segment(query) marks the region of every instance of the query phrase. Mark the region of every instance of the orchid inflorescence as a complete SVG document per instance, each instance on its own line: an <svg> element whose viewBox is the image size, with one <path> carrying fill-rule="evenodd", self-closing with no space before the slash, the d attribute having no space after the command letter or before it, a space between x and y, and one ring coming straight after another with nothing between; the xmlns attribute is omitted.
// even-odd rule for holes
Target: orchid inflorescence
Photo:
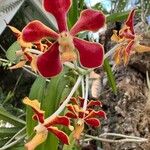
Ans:
<svg viewBox="0 0 150 150"><path fill-rule="evenodd" d="M125 23L122 28L119 32L118 34L116 30L114 30L114 34L112 35L111 40L116 42L120 44L119 45L116 49L115 52L114 57L116 64L120 64L121 62L122 59L125 65L128 64L130 56L136 52L140 52L138 53L144 52L148 52L150 51L150 47L145 46L140 44L140 39L141 41L142 37L141 35L137 35L134 30L134 18L136 9L133 9L129 14L129 15Z"/></svg>
<svg viewBox="0 0 150 150"><path fill-rule="evenodd" d="M23 67L27 62L31 62L30 63L32 70L46 78L53 77L59 74L62 71L64 62L71 62L81 67L91 69L99 67L103 64L104 53L104 49L102 45L98 43L93 42L89 42L78 38L78 33L86 30L90 31L95 32L102 28L105 24L106 19L104 14L100 11L95 10L91 9L86 9L81 12L78 20L69 31L67 24L67 14L71 6L72 0L43 0L43 4L44 8L47 12L52 14L55 18L57 22L58 28L58 32L54 31L50 28L41 22L37 20L32 21L25 26L21 32L15 28L11 26L8 27L14 32L18 42L22 48L15 54L22 56L20 62L9 69L13 69ZM106 115L104 111L99 109L102 105L101 101L88 100L88 94L84 97L76 97L69 98L70 102L67 106L66 104L67 112L62 116L59 115L66 106L60 106L56 112L49 117L45 119L43 110L41 110L40 103L36 100L30 100L28 97L24 98L23 103L31 107L34 113L32 118L38 122L38 125L33 129L36 131L36 135L24 146L29 150L33 150L47 139L48 133L49 132L53 133L57 138L65 144L69 144L69 136L55 125L63 125L68 127L73 132L73 136L76 140L80 139L81 134L84 130L85 125L93 127L100 127L100 122L99 118L103 118L106 119ZM111 39L119 44L115 50L114 57L116 64L118 64L123 60L124 64L127 64L129 60L131 54L135 52L141 52L150 51L150 48L140 44L139 42L142 37L135 34L134 27L134 22L135 8L130 13L125 23L122 28L119 32L115 31ZM70 125L70 120L73 120L74 126ZM75 83L80 84L80 80ZM73 87L77 89L77 85ZM58 111L60 107L61 107L61 111ZM87 89L86 93L88 93L88 87ZM97 109L95 111L95 105ZM68 97L67 99L67 104L68 102Z"/></svg>

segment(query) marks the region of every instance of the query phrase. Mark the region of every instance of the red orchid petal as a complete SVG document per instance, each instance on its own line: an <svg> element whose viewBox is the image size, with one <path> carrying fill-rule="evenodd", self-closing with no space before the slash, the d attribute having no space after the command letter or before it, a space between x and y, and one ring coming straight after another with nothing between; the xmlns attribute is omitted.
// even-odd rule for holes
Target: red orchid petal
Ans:
<svg viewBox="0 0 150 150"><path fill-rule="evenodd" d="M90 100L87 106L88 107L94 106L98 106L102 107L102 103L99 101Z"/></svg>
<svg viewBox="0 0 150 150"><path fill-rule="evenodd" d="M34 21L33 21L26 25L22 31L22 37L23 41L28 42L39 42L42 38L46 37L50 37L56 39L58 38L58 34L54 31L45 25L41 22L37 20L36 20Z"/></svg>
<svg viewBox="0 0 150 150"><path fill-rule="evenodd" d="M57 21L58 26L59 30L59 32L66 31L67 29L67 20L66 16L69 9L71 5L71 0L44 0L43 3L44 1L44 6L45 10L53 14Z"/></svg>
<svg viewBox="0 0 150 150"><path fill-rule="evenodd" d="M78 98L80 102L80 107L83 107L84 103L84 101L85 99L81 97L78 97Z"/></svg>
<svg viewBox="0 0 150 150"><path fill-rule="evenodd" d="M134 40L133 40L129 42L124 51L124 59L123 57L124 61L125 66L127 63L128 63L130 55L131 55L131 52L134 47Z"/></svg>
<svg viewBox="0 0 150 150"><path fill-rule="evenodd" d="M73 119L78 118L75 114L71 112L68 112L64 115L70 118L75 118Z"/></svg>
<svg viewBox="0 0 150 150"><path fill-rule="evenodd" d="M87 10L83 10L80 15L80 17L78 21L76 23L72 28L70 32L72 36L73 35L74 35L81 31L90 30L88 31L93 31L93 32L97 31L102 27L104 26L105 22L105 15L100 11L89 9L85 9Z"/></svg>
<svg viewBox="0 0 150 150"><path fill-rule="evenodd" d="M101 66L103 62L104 50L102 45L98 43L88 42L87 41L76 38L74 38L74 44L77 49L79 53L81 65L84 67L91 68L95 68Z"/></svg>
<svg viewBox="0 0 150 150"><path fill-rule="evenodd" d="M53 44L51 47L50 47L48 51L47 51L43 54L38 57L37 60L37 67L40 74L45 77L52 77L60 73L62 69L62 65L60 61L60 59L58 47L59 46L58 43Z"/></svg>
<svg viewBox="0 0 150 150"><path fill-rule="evenodd" d="M84 117L85 113L84 111L80 111L78 114L79 118L83 119L82 118Z"/></svg>
<svg viewBox="0 0 150 150"><path fill-rule="evenodd" d="M74 107L72 104L69 104L66 106L68 110L72 112L77 118L78 116Z"/></svg>
<svg viewBox="0 0 150 150"><path fill-rule="evenodd" d="M90 119L85 119L86 124L90 125L91 126L96 127L100 126L100 121L96 118L88 118Z"/></svg>
<svg viewBox="0 0 150 150"><path fill-rule="evenodd" d="M69 126L70 124L70 119L69 121L68 117L64 116L55 116L57 117L53 117L55 118L53 119L48 123L45 125L46 128L52 125L60 125Z"/></svg>
<svg viewBox="0 0 150 150"><path fill-rule="evenodd" d="M66 134L62 131L57 129L59 128L56 127L48 127L47 130L51 132L57 136L57 138L65 144L69 145L69 139L67 135L68 134Z"/></svg>
<svg viewBox="0 0 150 150"><path fill-rule="evenodd" d="M106 118L106 113L103 111L101 110L97 111L94 110L90 111L90 113L84 118L86 119L98 116L101 117L105 118L106 120L107 116Z"/></svg>
<svg viewBox="0 0 150 150"><path fill-rule="evenodd" d="M133 35L134 33L134 22L135 10L137 9L135 9L131 10L131 12L129 14L127 19L125 23L129 28L130 26L130 29Z"/></svg>
<svg viewBox="0 0 150 150"><path fill-rule="evenodd" d="M78 102L76 98L74 97L73 96L70 100L72 103L78 105Z"/></svg>
<svg viewBox="0 0 150 150"><path fill-rule="evenodd" d="M23 103L31 107L33 110L35 114L33 115L33 119L37 120L41 123L44 123L44 114L45 112L40 109L41 104L40 104L38 100L31 100L27 97L26 96L23 100Z"/></svg>

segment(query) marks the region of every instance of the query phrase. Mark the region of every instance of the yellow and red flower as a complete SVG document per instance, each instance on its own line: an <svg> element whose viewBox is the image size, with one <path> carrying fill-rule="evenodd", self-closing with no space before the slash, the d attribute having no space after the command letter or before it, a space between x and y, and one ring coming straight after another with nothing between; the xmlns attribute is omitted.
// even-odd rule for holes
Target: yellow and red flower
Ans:
<svg viewBox="0 0 150 150"><path fill-rule="evenodd" d="M10 67L10 69L15 69L23 67L27 62L29 62L32 70L35 72L37 72L37 54L32 54L30 51L30 50L32 47L36 47L36 49L42 52L46 51L48 47L52 46L51 45L51 42L47 40L46 39L44 44L40 42L33 43L29 42L25 42L22 38L22 32L21 32L17 29L16 28L9 25L8 26L13 32L16 37L18 42L20 45L21 49L16 51L16 56L20 56L21 58L21 60L15 65Z"/></svg>
<svg viewBox="0 0 150 150"><path fill-rule="evenodd" d="M67 61L75 61L77 58L79 53L79 59L82 66L88 68L94 68L98 67L102 64L103 60L104 51L102 45L98 43L94 43L79 39L79 38L75 37L76 34L82 31L88 30L93 32L97 31L102 27L104 26L105 22L105 18L104 14L100 11L98 11L91 9L87 9L82 11L78 20L69 32L68 30L67 23L67 11L68 13L70 6L71 8L71 0L43 0L43 5L46 11L52 14L56 19L58 25L59 33L56 32L51 29L39 21L37 20L31 22L23 29L22 33L22 37L23 41L28 42L38 42L45 38L50 37L54 39L55 41L52 45L48 50L37 58L37 67L40 74L45 77L51 77L56 75L60 73L63 67L63 63Z"/></svg>
<svg viewBox="0 0 150 150"><path fill-rule="evenodd" d="M28 142L25 146L27 150L33 150L39 145L45 141L47 139L48 133L49 132L53 133L57 138L65 144L69 144L69 139L67 135L62 131L57 128L56 125L63 125L69 127L69 128L73 126L70 126L70 120L65 116L52 116L52 118L50 119L44 119L44 110L43 112L40 108L40 103L36 100L29 100L31 99L27 98L28 97L24 98L23 103L29 106L33 109L34 113L33 118L35 120L39 123L34 129L36 132L36 134L31 141Z"/></svg>
<svg viewBox="0 0 150 150"><path fill-rule="evenodd" d="M111 40L116 42L120 44L119 45L116 49L114 56L114 57L116 64L120 64L120 63L122 59L125 65L129 62L129 60L130 56L136 52L145 52L150 51L150 47L145 46L140 44L140 40L143 38L139 35L136 35L135 31L134 30L134 18L136 9L133 9L129 14L127 19L124 25L117 35L117 31L114 31L114 33L111 38Z"/></svg>
<svg viewBox="0 0 150 150"><path fill-rule="evenodd" d="M66 114L67 117L72 118L76 120L74 134L73 134L75 139L79 139L82 132L83 132L84 128L84 123L93 127L99 127L100 125L100 120L96 117L102 117L106 119L106 115L104 111L100 110L96 111L93 109L91 108L95 106L99 106L101 107L102 105L100 101L97 101L91 100L88 102L86 111L83 110L84 99L80 97L78 99L74 98L71 98L71 102L74 104L69 104L67 105L67 109L69 110Z"/></svg>

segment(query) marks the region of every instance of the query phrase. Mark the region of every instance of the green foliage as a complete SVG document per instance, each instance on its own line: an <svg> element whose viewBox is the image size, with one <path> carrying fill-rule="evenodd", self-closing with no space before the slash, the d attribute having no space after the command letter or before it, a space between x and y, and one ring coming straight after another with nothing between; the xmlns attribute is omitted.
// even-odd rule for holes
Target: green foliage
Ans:
<svg viewBox="0 0 150 150"><path fill-rule="evenodd" d="M117 92L117 90L115 78L114 76L111 68L108 60L106 58L104 61L104 70L106 71L109 85L110 85L115 95Z"/></svg>
<svg viewBox="0 0 150 150"><path fill-rule="evenodd" d="M78 18L78 0L72 0L72 6L70 10L69 11L68 20L69 28L71 28L76 22Z"/></svg>
<svg viewBox="0 0 150 150"><path fill-rule="evenodd" d="M25 122L21 119L20 119L17 117L9 113L4 107L0 106L0 120L2 120L8 122L13 125L16 126L20 127L21 125L21 127L25 125Z"/></svg>
<svg viewBox="0 0 150 150"><path fill-rule="evenodd" d="M44 95L46 84L46 80L44 78L40 77L38 77L35 81L31 88L31 90L29 96L30 99L38 99L39 101L40 103L44 97ZM33 134L33 129L36 124L36 122L32 120L33 112L31 108L27 107L26 114L27 130L27 135L30 136L31 136L32 132Z"/></svg>
<svg viewBox="0 0 150 150"><path fill-rule="evenodd" d="M6 56L8 60L12 63L17 62L21 59L20 58L19 55L17 58L16 53L16 51L21 50L21 47L17 41L13 43L8 49L6 53Z"/></svg>

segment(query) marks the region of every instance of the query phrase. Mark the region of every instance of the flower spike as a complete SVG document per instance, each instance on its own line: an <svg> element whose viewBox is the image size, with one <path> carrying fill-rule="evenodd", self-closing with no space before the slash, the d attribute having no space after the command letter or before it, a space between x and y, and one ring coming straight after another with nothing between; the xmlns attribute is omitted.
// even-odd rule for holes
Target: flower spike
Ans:
<svg viewBox="0 0 150 150"><path fill-rule="evenodd" d="M150 47L145 46L140 44L140 40L142 39L141 35L136 35L135 31L134 30L134 18L136 9L133 9L129 14L127 19L124 24L124 25L121 30L120 30L118 35L117 36L117 31L114 31L114 33L111 38L111 40L116 42L120 44L119 45L116 49L114 56L114 59L116 64L120 64L122 60L124 63L124 65L127 65L129 61L130 56L136 52L148 52L150 51Z"/></svg>

